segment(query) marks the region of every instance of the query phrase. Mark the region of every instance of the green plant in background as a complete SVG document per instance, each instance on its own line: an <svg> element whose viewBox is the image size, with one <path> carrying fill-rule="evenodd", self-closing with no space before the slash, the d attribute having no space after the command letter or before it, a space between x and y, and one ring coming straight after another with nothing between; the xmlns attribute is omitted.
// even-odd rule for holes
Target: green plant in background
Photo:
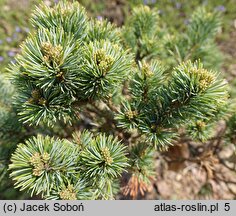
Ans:
<svg viewBox="0 0 236 216"><path fill-rule="evenodd" d="M20 52L19 45L25 38L30 30L27 23L29 18L29 14L26 8L29 10L34 6L32 5L39 3L39 0L25 1L3 0L1 0L0 3L1 10L0 17L0 59L1 69L2 73L9 62L14 61L14 57Z"/></svg>
<svg viewBox="0 0 236 216"><path fill-rule="evenodd" d="M204 8L199 8L194 12L184 33L176 32L173 34L168 33L165 28L161 28L162 23L158 15L158 11L154 8L151 12L150 7L144 6L143 7L134 9L132 18L127 21L125 30L124 31L124 36L128 47L131 47L136 56L136 61L139 61L143 59L149 59L154 57L159 58L163 61L165 60L167 64L173 66L187 60L195 61L200 58L205 67L219 69L219 64L221 60L220 53L214 41L216 34L219 29L221 21L220 20L220 15L218 11L211 13ZM156 25L156 28L152 27Z"/></svg>
<svg viewBox="0 0 236 216"><path fill-rule="evenodd" d="M0 101L3 105L0 110L1 121L0 138L0 147L6 152L0 152L4 157L1 161L1 175L7 182L6 171L8 164L10 175L16 188L28 192L31 196L38 195L45 199L116 199L120 190L126 196L137 198L138 194L144 195L155 176L155 154L167 149L177 141L180 134L180 128L185 128L186 136L198 141L205 141L213 137L214 125L230 111L228 101L227 83L221 78L220 74L211 70L219 67L214 63L222 57L213 40L220 26L220 15L217 11L211 13L204 8L200 8L194 12L184 34L172 33L165 26L156 9L151 9L147 6L136 7L121 29L106 21L88 18L84 8L76 2L61 1L53 7L49 7L43 4L34 11L31 22L34 29L21 46L21 52L10 65L6 76L1 79L3 91L0 92ZM125 178L128 178L128 183L123 187Z"/></svg>

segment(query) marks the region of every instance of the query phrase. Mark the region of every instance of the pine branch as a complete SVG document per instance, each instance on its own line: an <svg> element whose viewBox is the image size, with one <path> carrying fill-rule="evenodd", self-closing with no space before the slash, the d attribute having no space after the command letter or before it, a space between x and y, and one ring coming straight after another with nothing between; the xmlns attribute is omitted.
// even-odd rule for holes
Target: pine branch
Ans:
<svg viewBox="0 0 236 216"><path fill-rule="evenodd" d="M86 32L85 34L86 28L87 16L85 12L85 9L77 2L72 3L68 3L66 0L62 0L52 8L44 4L41 4L40 7L36 7L31 20L32 25L37 29L41 29L43 28L47 29L62 28L66 33L73 34L74 38L77 39L81 39L81 40L86 37Z"/></svg>
<svg viewBox="0 0 236 216"><path fill-rule="evenodd" d="M123 111L117 118L121 127L126 128L138 128L143 133L147 134L147 139L154 143L156 147L164 148L169 145L171 145L171 141L176 135L174 128L178 127L182 124L187 124L194 118L203 119L208 119L215 115L220 106L224 104L227 94L225 87L226 83L222 80L217 80L217 75L204 69L202 64L198 63L193 64L190 62L185 63L176 68L167 84L163 85L150 96L150 102L142 106L140 110L135 111L134 108L137 109L137 104L132 101L125 105Z"/></svg>

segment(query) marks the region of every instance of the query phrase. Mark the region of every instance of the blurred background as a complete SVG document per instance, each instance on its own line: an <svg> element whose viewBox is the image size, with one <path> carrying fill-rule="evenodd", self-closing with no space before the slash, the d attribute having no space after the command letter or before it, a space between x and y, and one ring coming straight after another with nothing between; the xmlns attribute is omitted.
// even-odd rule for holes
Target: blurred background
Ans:
<svg viewBox="0 0 236 216"><path fill-rule="evenodd" d="M98 19L107 19L118 26L122 26L127 16L129 16L131 9L140 4L144 4L157 9L161 18L170 32L179 32L184 31L189 21L188 19L196 8L203 5L210 10L222 11L222 27L216 39L218 45L223 55L224 60L221 66L221 71L224 77L228 80L231 87L231 94L236 94L236 0L196 0L192 1L186 0L78 0L86 9L89 15ZM166 199L197 199L201 198L226 199L236 199L236 174L235 169L230 170L219 166L213 168L218 169L220 173L227 173L223 176L226 182L222 181L215 181L205 185L203 183L206 175L210 175L210 171L206 171L206 167L218 163L215 159L206 154L206 164L198 164L189 162L168 164L168 170L162 173L166 168L166 164L160 164L162 160L157 160L158 166L157 188L151 188L144 199L155 199L159 198ZM0 73L7 73L5 68L12 60L14 63L14 58L20 51L20 45L30 32L31 28L29 21L32 11L42 1L38 0L0 0ZM29 198L27 194L21 193L9 186L9 190L1 187L1 177L0 179L0 199L24 199ZM231 156L235 148L231 145L227 145L221 153L222 157L230 158L229 162L236 163L236 157ZM184 143L181 148L177 146L170 151L172 155L188 154L189 149L184 148ZM45 4L53 6L59 0L43 0Z"/></svg>

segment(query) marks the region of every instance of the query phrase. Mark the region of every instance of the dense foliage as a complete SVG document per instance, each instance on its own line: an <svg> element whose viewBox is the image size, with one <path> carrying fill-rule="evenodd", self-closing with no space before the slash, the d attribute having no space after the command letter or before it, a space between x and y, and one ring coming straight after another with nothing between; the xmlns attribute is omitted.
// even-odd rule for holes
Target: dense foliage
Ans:
<svg viewBox="0 0 236 216"><path fill-rule="evenodd" d="M9 66L6 74L1 75L0 84L0 142L1 154L5 157L2 161L1 178L6 179L7 168L16 188L29 192L31 196L40 195L45 199L115 199L120 192L132 198L137 198L138 194L144 195L155 176L155 161L156 155L174 145L183 135L197 142L206 142L214 137L214 129L220 119L228 122L227 137L232 137L235 124L232 102L229 98L227 83L219 72L222 55L215 43L215 38L221 26L221 15L219 11L210 11L200 6L192 15L188 25L184 32L173 32L165 27L157 9L142 5L134 8L122 27L117 27L106 20L90 18L83 7L76 2L61 1L53 7L42 4L34 10L31 20L33 31L21 45L21 52Z"/></svg>

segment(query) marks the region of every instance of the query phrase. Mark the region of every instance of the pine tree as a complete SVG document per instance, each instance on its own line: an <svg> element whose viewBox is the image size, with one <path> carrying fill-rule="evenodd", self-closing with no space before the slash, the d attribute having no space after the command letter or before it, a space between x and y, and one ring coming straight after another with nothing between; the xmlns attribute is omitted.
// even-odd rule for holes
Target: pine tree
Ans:
<svg viewBox="0 0 236 216"><path fill-rule="evenodd" d="M34 30L21 46L22 52L16 58L16 63L12 63L8 69L9 78L0 79L0 117L0 148L7 152L1 166L1 178L7 171L7 165L15 187L28 192L33 196L39 194L45 199L114 199L120 191L135 198L139 192L144 194L155 175L154 167L155 153L165 150L178 139L180 127L185 128L189 136L195 140L205 141L211 137L212 125L224 117L229 109L227 84L218 72L214 72L221 56L214 42L214 38L220 26L220 16L217 12L211 13L201 7L193 13L191 21L184 34L170 35L166 29L162 27L157 11L146 6L136 7L123 28L119 28L105 20L97 20L88 17L83 7L76 2L72 3L61 1L52 8L42 5L35 10L31 20ZM120 181L129 175L128 183L121 189Z"/></svg>

